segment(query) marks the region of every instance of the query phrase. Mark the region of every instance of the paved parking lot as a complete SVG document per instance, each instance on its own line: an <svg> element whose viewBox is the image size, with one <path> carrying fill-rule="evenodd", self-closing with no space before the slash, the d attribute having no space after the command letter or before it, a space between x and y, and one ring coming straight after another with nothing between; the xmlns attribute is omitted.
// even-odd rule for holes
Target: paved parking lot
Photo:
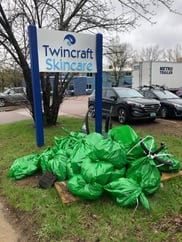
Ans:
<svg viewBox="0 0 182 242"><path fill-rule="evenodd" d="M59 114L57 115L62 116L67 116L84 117L87 111L87 106L88 96L86 95L82 96L80 96L66 97L60 107ZM10 107L0 108L0 124L7 123L9 123L22 120L30 119L32 118L29 110L25 107L24 107L8 106Z"/></svg>
<svg viewBox="0 0 182 242"><path fill-rule="evenodd" d="M65 116L84 117L88 109L87 103L88 99L89 96L85 95L81 96L66 97L60 107L59 114L59 116ZM133 127L141 126L144 127L144 126L148 128L149 129L173 129L177 134L182 136L182 119L176 119L166 120L157 118L155 122L154 123L148 122L134 122L130 125ZM9 123L22 120L30 119L32 118L27 108L19 108L15 109L15 107L8 107L9 111L3 111L1 107L0 110L0 124L7 123ZM117 120L112 121L117 123Z"/></svg>

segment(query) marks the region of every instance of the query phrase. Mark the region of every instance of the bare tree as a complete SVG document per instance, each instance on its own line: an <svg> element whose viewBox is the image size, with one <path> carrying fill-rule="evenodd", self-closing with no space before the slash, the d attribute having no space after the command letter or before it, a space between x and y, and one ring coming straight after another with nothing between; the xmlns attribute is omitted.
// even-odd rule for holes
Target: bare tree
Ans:
<svg viewBox="0 0 182 242"><path fill-rule="evenodd" d="M21 67L26 85L27 93L31 106L32 114L34 113L34 109L32 93L31 78L31 72L29 62L29 53L27 33L27 26L31 24L35 25L39 28L43 28L79 32L89 32L96 33L96 31L125 31L135 27L139 18L144 18L149 21L153 22L152 18L154 14L153 7L155 8L157 4L161 4L175 12L175 11L172 7L173 0L138 1L124 0L116 0L117 7L114 6L111 1L83 0L71 1L67 0L10 0L0 0L0 47L3 47L11 58ZM49 79L42 75L40 76L43 94L44 120L47 125L54 125L56 124L59 107L63 100L63 95L68 83L64 79L59 86L59 75L56 76L53 89L53 102L50 103ZM71 78L68 72L67 79Z"/></svg>
<svg viewBox="0 0 182 242"><path fill-rule="evenodd" d="M166 49L164 55L164 60L171 62L182 62L182 49L180 44L177 44L175 48L176 49Z"/></svg>
<svg viewBox="0 0 182 242"><path fill-rule="evenodd" d="M146 47L148 48L143 48L140 55L140 60L143 61L158 61L162 60L164 51L163 49L160 49L159 45L153 45L155 46Z"/></svg>
<svg viewBox="0 0 182 242"><path fill-rule="evenodd" d="M105 46L106 52L105 54L109 61L109 63L111 71L111 75L114 77L115 83L112 84L115 86L119 86L123 73L123 69L129 61L129 57L130 59L132 55L132 48L130 44L126 43L121 43L119 37L117 36L114 40L114 38L109 41L108 46Z"/></svg>

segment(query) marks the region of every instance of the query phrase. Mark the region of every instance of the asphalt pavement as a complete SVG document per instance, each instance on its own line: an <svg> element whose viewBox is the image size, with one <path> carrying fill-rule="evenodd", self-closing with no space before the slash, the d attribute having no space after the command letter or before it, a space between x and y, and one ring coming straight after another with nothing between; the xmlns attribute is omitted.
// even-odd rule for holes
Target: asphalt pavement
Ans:
<svg viewBox="0 0 182 242"><path fill-rule="evenodd" d="M84 96L80 96L66 97L63 102L60 106L60 108L58 116L62 116L79 117L84 117L87 111L88 105L88 96L86 95L82 95ZM0 108L0 124L9 123L10 123L23 120L32 119L30 112L27 107L21 108L23 107L9 107L5 109Z"/></svg>

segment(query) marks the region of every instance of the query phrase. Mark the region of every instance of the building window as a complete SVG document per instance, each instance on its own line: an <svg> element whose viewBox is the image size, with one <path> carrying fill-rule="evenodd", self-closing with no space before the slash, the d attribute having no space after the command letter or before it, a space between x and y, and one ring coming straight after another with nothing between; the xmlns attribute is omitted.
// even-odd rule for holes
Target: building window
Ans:
<svg viewBox="0 0 182 242"><path fill-rule="evenodd" d="M131 76L131 72L125 72L125 76Z"/></svg>
<svg viewBox="0 0 182 242"><path fill-rule="evenodd" d="M74 83L73 85L72 83L68 85L68 95L69 95L73 96L74 94Z"/></svg>
<svg viewBox="0 0 182 242"><path fill-rule="evenodd" d="M93 73L87 73L88 78L89 77L92 77L93 75Z"/></svg>
<svg viewBox="0 0 182 242"><path fill-rule="evenodd" d="M92 92L92 84L87 83L86 86L86 93L89 94Z"/></svg>
<svg viewBox="0 0 182 242"><path fill-rule="evenodd" d="M87 84L86 87L86 89L92 89L92 84Z"/></svg>

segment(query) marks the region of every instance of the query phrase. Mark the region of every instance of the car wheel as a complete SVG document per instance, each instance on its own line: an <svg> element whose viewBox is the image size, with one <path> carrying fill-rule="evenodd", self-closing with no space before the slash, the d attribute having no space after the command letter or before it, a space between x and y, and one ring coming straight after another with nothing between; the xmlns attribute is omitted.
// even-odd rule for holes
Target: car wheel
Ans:
<svg viewBox="0 0 182 242"><path fill-rule="evenodd" d="M165 107L161 107L161 109L160 113L162 118L167 118L169 115L168 109Z"/></svg>
<svg viewBox="0 0 182 242"><path fill-rule="evenodd" d="M88 111L88 117L95 118L95 110L94 105L90 105Z"/></svg>
<svg viewBox="0 0 182 242"><path fill-rule="evenodd" d="M122 124L126 123L126 122L128 119L128 115L126 109L122 108L121 107L118 111L118 120L120 124Z"/></svg>
<svg viewBox="0 0 182 242"><path fill-rule="evenodd" d="M0 107L4 107L6 104L5 100L1 98L0 101Z"/></svg>

